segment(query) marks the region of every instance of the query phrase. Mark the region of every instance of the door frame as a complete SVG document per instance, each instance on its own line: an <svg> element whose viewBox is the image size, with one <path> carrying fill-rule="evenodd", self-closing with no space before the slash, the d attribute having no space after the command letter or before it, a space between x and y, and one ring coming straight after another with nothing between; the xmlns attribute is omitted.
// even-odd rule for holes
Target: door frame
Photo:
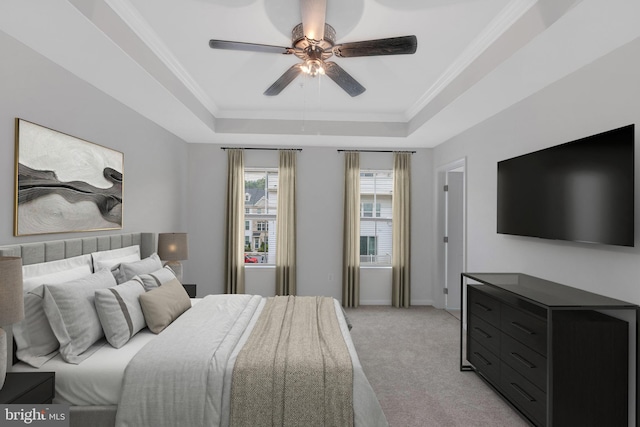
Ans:
<svg viewBox="0 0 640 427"><path fill-rule="evenodd" d="M444 187L447 183L448 172L460 169L463 174L462 205L463 203L463 218L462 222L463 248L462 254L463 258L463 271L466 271L467 259L467 166L466 157L465 157L436 168L436 277L433 298L434 306L438 308L446 308L446 294L444 293L447 285L447 262L446 243L443 242L447 231L447 199ZM451 281L456 285L460 283L459 279L455 279Z"/></svg>

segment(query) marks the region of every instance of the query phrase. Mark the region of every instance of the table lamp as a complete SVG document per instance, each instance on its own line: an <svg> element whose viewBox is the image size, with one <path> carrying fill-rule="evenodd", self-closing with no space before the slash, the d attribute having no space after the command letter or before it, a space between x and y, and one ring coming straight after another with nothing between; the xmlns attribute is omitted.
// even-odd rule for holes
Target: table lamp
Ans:
<svg viewBox="0 0 640 427"><path fill-rule="evenodd" d="M23 285L22 266L22 261L20 257L0 257L0 390L3 386L5 381L8 364L8 353L7 336L2 326L10 325L24 319Z"/></svg>
<svg viewBox="0 0 640 427"><path fill-rule="evenodd" d="M179 281L182 282L182 265L180 261L188 259L188 244L187 233L159 233L158 240L158 255L160 259L167 262L166 264L174 271Z"/></svg>

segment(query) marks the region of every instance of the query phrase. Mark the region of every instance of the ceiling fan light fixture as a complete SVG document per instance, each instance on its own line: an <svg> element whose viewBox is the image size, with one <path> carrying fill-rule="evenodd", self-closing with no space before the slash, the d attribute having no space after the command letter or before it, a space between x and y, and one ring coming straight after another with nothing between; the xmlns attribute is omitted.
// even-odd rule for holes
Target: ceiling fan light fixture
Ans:
<svg viewBox="0 0 640 427"><path fill-rule="evenodd" d="M311 60L307 60L301 68L302 71L312 77L314 77L319 74L323 75L325 72L322 62L316 59Z"/></svg>
<svg viewBox="0 0 640 427"><path fill-rule="evenodd" d="M312 77L319 75L326 75L352 97L362 94L366 89L334 61L328 61L333 55L340 58L414 54L417 49L417 37L413 35L335 44L336 36L335 29L325 21L327 0L299 0L302 18L303 22L295 26L292 31L292 47L283 47L261 44L211 39L208 45L214 49L225 49L293 55L302 61L291 66L263 93L267 96L276 96L300 74L306 74Z"/></svg>
<svg viewBox="0 0 640 427"><path fill-rule="evenodd" d="M305 36L302 24L301 24L296 25L292 31L292 47L300 49L304 49L310 46L316 46L324 50L330 51L335 44L336 33L334 28L330 25L325 23L324 37L318 41L310 35Z"/></svg>

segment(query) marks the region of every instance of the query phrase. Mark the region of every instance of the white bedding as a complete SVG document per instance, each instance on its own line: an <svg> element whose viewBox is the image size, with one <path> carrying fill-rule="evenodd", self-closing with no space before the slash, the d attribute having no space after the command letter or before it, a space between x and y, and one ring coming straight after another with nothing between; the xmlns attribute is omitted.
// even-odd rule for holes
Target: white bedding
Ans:
<svg viewBox="0 0 640 427"><path fill-rule="evenodd" d="M127 368L116 420L117 427L171 427L177 425L200 426L229 426L229 419L231 378L233 370L233 362L254 326L264 306L264 298L250 295L209 295L195 308L186 312L135 357ZM353 414L355 427L384 427L388 425L379 403L364 373L351 340L346 322L338 302L334 300L334 310L350 355L353 371ZM202 339L193 340L194 333Z"/></svg>
<svg viewBox="0 0 640 427"><path fill-rule="evenodd" d="M53 403L66 403L76 406L111 406L116 408L120 401L126 368L135 355L148 343L159 337L145 328L119 349L112 348L105 340L103 346L91 356L78 365L65 363L59 354L39 368L35 368L23 363L14 364L13 371L56 371L56 397ZM384 426L388 425L373 391L363 372L344 317L338 314L339 323L351 357L354 369L354 418L355 426ZM220 425L228 425L228 411L230 404L228 397L231 384L229 371L223 378L223 386L217 391L213 393L222 395L219 417ZM230 360L235 360L240 347L244 344L257 319L256 315L250 319L247 329L242 331L238 339L240 345L231 353ZM340 304L335 300L336 313L341 313ZM262 300L256 313L261 311L264 302ZM193 305L202 299L192 299ZM232 369L232 363L227 369Z"/></svg>
<svg viewBox="0 0 640 427"><path fill-rule="evenodd" d="M157 336L145 328L133 337L120 350L111 346L104 340L104 345L91 356L78 365L66 363L59 354L52 358L39 368L35 368L25 363L20 362L14 365L12 370L16 372L30 372L39 371L56 373L56 395L54 403L65 403L78 406L102 406L117 405L120 397L122 383L125 369L131 359L145 345ZM193 305L202 299L197 298L191 300Z"/></svg>
<svg viewBox="0 0 640 427"><path fill-rule="evenodd" d="M34 368L21 362L13 366L13 371L54 371L56 375L56 395L54 403L65 403L82 406L87 405L117 405L119 398L125 368L133 356L147 343L157 336L145 328L137 334L125 345L119 349L112 347L104 340L104 345L92 355L81 363L76 365L65 362L59 354L47 362L40 368Z"/></svg>

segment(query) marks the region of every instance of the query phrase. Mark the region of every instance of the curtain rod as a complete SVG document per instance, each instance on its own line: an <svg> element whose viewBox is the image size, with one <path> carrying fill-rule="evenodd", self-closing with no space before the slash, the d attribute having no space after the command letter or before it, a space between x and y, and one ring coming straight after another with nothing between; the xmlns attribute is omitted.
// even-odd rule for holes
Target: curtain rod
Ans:
<svg viewBox="0 0 640 427"><path fill-rule="evenodd" d="M339 149L336 151L341 152L362 152L383 153L407 153L414 154L417 152L415 151L405 151L399 150L401 151L385 150L355 150Z"/></svg>
<svg viewBox="0 0 640 427"><path fill-rule="evenodd" d="M221 147L222 150L232 149L253 150L258 150L277 151L281 150L284 151L302 151L302 149L300 148L272 148L268 147L264 148L254 147Z"/></svg>

